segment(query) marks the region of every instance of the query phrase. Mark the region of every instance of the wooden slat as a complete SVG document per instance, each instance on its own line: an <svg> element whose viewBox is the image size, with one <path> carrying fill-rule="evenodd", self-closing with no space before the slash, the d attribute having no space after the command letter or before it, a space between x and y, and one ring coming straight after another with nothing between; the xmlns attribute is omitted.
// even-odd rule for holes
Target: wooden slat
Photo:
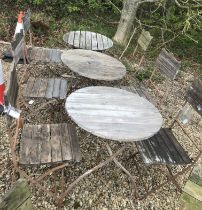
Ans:
<svg viewBox="0 0 202 210"><path fill-rule="evenodd" d="M61 55L62 51L58 49L51 49L50 61L53 62L57 63L61 63Z"/></svg>
<svg viewBox="0 0 202 210"><path fill-rule="evenodd" d="M192 162L190 158L189 159L188 155L182 147L178 142L172 133L170 129L164 129L164 130L172 143L175 147L178 152L178 153L181 157L186 165L187 164L188 164Z"/></svg>
<svg viewBox="0 0 202 210"><path fill-rule="evenodd" d="M81 31L80 38L80 47L81 49L85 49L86 47L86 42L85 44L86 40L86 32L85 31Z"/></svg>
<svg viewBox="0 0 202 210"><path fill-rule="evenodd" d="M19 163L22 164L30 164L30 157L29 159L30 153L30 145L29 143L32 139L32 130L31 125L27 124L26 123L23 127L21 138L20 149L20 156Z"/></svg>
<svg viewBox="0 0 202 210"><path fill-rule="evenodd" d="M97 50L98 48L97 38L97 34L93 32L91 33L92 37L92 50Z"/></svg>
<svg viewBox="0 0 202 210"><path fill-rule="evenodd" d="M60 89L61 79L54 79L54 85L52 97L55 98L59 98L60 94Z"/></svg>
<svg viewBox="0 0 202 210"><path fill-rule="evenodd" d="M143 30L138 40L138 43L144 51L146 51L153 37L152 37L148 31Z"/></svg>
<svg viewBox="0 0 202 210"><path fill-rule="evenodd" d="M33 60L37 61L41 61L43 50L43 48L39 47L41 48L38 47L34 49L35 51Z"/></svg>
<svg viewBox="0 0 202 210"><path fill-rule="evenodd" d="M55 81L54 79L50 79L49 78L46 92L46 96L45 94L46 98L52 98L53 96L54 80Z"/></svg>
<svg viewBox="0 0 202 210"><path fill-rule="evenodd" d="M50 125L51 135L50 139L51 144L52 158L52 162L61 162L62 160L62 153L61 144L60 129L58 125L56 124L52 124Z"/></svg>
<svg viewBox="0 0 202 210"><path fill-rule="evenodd" d="M48 83L48 79L41 79L41 86L39 88L38 93L38 97L45 97L46 92Z"/></svg>
<svg viewBox="0 0 202 210"><path fill-rule="evenodd" d="M32 132L32 137L31 141L29 141L30 146L29 150L30 148L29 160L30 158L30 164L40 164L40 143L42 139L41 126L42 125L33 125L31 126Z"/></svg>
<svg viewBox="0 0 202 210"><path fill-rule="evenodd" d="M50 62L50 55L51 49L47 48L43 48L42 51L41 58L39 59L43 62L48 62L46 63Z"/></svg>
<svg viewBox="0 0 202 210"><path fill-rule="evenodd" d="M40 144L41 144L40 159L41 164L48 163L50 163L52 161L51 158L51 150L50 133L50 125L48 124L46 125L42 125L41 132L42 130L42 138Z"/></svg>
<svg viewBox="0 0 202 210"><path fill-rule="evenodd" d="M106 36L102 35L103 45L104 49L108 49L108 38Z"/></svg>
<svg viewBox="0 0 202 210"><path fill-rule="evenodd" d="M65 33L67 34L64 34L63 39L65 43L68 43L69 33Z"/></svg>
<svg viewBox="0 0 202 210"><path fill-rule="evenodd" d="M32 89L35 82L35 78L34 77L30 77L28 80L26 85L24 89L24 96L27 97L31 94Z"/></svg>
<svg viewBox="0 0 202 210"><path fill-rule="evenodd" d="M24 17L23 18L23 24L25 33L27 33L27 32L30 28L30 24L31 26L30 22L30 18L31 14L30 16L30 10L27 10L25 13Z"/></svg>
<svg viewBox="0 0 202 210"><path fill-rule="evenodd" d="M67 80L63 80L62 78L61 82L60 89L59 95L60 94L59 98L61 99L65 99L67 94Z"/></svg>
<svg viewBox="0 0 202 210"><path fill-rule="evenodd" d="M80 31L75 31L74 42L74 44L73 44L75 48L79 48L80 44Z"/></svg>
<svg viewBox="0 0 202 210"><path fill-rule="evenodd" d="M86 32L86 48L87 50L91 50L92 48L92 41L91 32L87 31Z"/></svg>
<svg viewBox="0 0 202 210"><path fill-rule="evenodd" d="M68 125L64 123L62 124L60 124L60 131L61 141L62 155L63 161L72 160L71 141L70 143L71 139L71 133L69 132Z"/></svg>
<svg viewBox="0 0 202 210"><path fill-rule="evenodd" d="M80 148L79 144L78 137L76 134L76 130L75 126L74 126L70 124L68 124L68 130L69 136L71 143L72 154L73 160L76 160L74 161L79 162L81 159Z"/></svg>
<svg viewBox="0 0 202 210"><path fill-rule="evenodd" d="M101 51L104 50L103 40L102 39L102 35L97 33L97 37L98 49L99 50Z"/></svg>
<svg viewBox="0 0 202 210"><path fill-rule="evenodd" d="M74 43L74 31L70 31L72 32L69 32L68 43L68 44L73 45Z"/></svg>
<svg viewBox="0 0 202 210"><path fill-rule="evenodd" d="M38 97L38 94L39 88L42 84L41 83L41 78L37 78L36 77L35 82L30 93L28 97Z"/></svg>
<svg viewBox="0 0 202 210"><path fill-rule="evenodd" d="M108 49L112 47L113 45L113 43L111 39L109 38L107 38L108 44Z"/></svg>

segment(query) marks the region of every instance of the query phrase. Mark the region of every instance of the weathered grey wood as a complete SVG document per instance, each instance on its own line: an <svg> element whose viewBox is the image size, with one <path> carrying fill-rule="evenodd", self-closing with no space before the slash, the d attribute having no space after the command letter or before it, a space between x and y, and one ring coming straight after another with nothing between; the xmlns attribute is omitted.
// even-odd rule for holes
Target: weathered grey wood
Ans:
<svg viewBox="0 0 202 210"><path fill-rule="evenodd" d="M75 127L64 123L60 124L49 124L35 125L25 124L23 128L21 141L20 146L20 156L19 163L25 165L35 164L38 165L43 164L60 162L69 160L80 161L80 149L78 139L76 133Z"/></svg>
<svg viewBox="0 0 202 210"><path fill-rule="evenodd" d="M71 31L70 33L69 31L68 44L73 45L74 43L74 36L75 32L73 31Z"/></svg>
<svg viewBox="0 0 202 210"><path fill-rule="evenodd" d="M36 77L35 82L29 95L29 97L38 97L38 94L39 88L42 84L41 83L42 79L41 78L37 78Z"/></svg>
<svg viewBox="0 0 202 210"><path fill-rule="evenodd" d="M186 99L198 113L202 116L202 81L199 79L195 79L188 90L185 97Z"/></svg>
<svg viewBox="0 0 202 210"><path fill-rule="evenodd" d="M48 83L48 79L43 79L42 77L41 81L41 85L39 86L38 95L37 97L41 97L44 98L46 93Z"/></svg>
<svg viewBox="0 0 202 210"><path fill-rule="evenodd" d="M60 90L60 94L59 98L61 99L65 99L67 94L67 81L62 79L61 81Z"/></svg>
<svg viewBox="0 0 202 210"><path fill-rule="evenodd" d="M40 147L40 143L42 139L41 126L42 125L34 125L36 126L32 126L32 137L31 141L27 142L29 145L30 152L28 157L26 157L30 159L30 164L40 164L40 150L39 152Z"/></svg>
<svg viewBox="0 0 202 210"><path fill-rule="evenodd" d="M58 63L62 63L61 59L61 55L62 51L58 49L52 49L51 51L50 62Z"/></svg>
<svg viewBox="0 0 202 210"><path fill-rule="evenodd" d="M75 49L77 50L72 50L64 51L61 56L61 58L62 62L66 65L73 71L77 73L82 76L93 79L111 81L121 79L126 73L126 69L124 65L121 62L114 58L105 54L97 52L79 49Z"/></svg>
<svg viewBox="0 0 202 210"><path fill-rule="evenodd" d="M86 32L85 31L81 31L80 36L80 44L79 48L84 49L86 48Z"/></svg>
<svg viewBox="0 0 202 210"><path fill-rule="evenodd" d="M92 50L96 50L94 51L98 50L98 45L97 38L97 34L93 32L91 32L92 38Z"/></svg>
<svg viewBox="0 0 202 210"><path fill-rule="evenodd" d="M76 48L87 49L89 50L102 51L110 48L114 45L113 44L112 40L103 35L102 35L98 33L87 31L72 31L68 33L67 33L63 36L63 40L68 44ZM67 38L68 36L68 40Z"/></svg>
<svg viewBox="0 0 202 210"><path fill-rule="evenodd" d="M56 124L52 124L50 125L51 133L51 137L50 137L52 156L52 161L54 162L58 162L62 161L62 156L61 143L60 130L58 125Z"/></svg>
<svg viewBox="0 0 202 210"><path fill-rule="evenodd" d="M80 31L75 31L74 40L74 44L72 45L76 48L79 48L80 44Z"/></svg>
<svg viewBox="0 0 202 210"><path fill-rule="evenodd" d="M102 39L102 35L97 33L97 37L98 49L100 51L104 50L103 40Z"/></svg>
<svg viewBox="0 0 202 210"><path fill-rule="evenodd" d="M55 98L59 98L60 94L60 86L61 80L56 78L54 80L54 84L52 97Z"/></svg>
<svg viewBox="0 0 202 210"><path fill-rule="evenodd" d="M91 32L87 31L86 32L86 49L88 50L92 50L92 36Z"/></svg>
<svg viewBox="0 0 202 210"><path fill-rule="evenodd" d="M142 32L139 38L138 39L138 43L144 51L146 51L153 37L152 37L148 31L142 30Z"/></svg>
<svg viewBox="0 0 202 210"><path fill-rule="evenodd" d="M35 78L34 77L30 77L28 80L26 85L24 89L24 96L27 97L29 96L32 90L35 80Z"/></svg>
<svg viewBox="0 0 202 210"><path fill-rule="evenodd" d="M52 98L53 94L54 82L56 80L52 79L49 79L47 88L46 93L46 98Z"/></svg>
<svg viewBox="0 0 202 210"><path fill-rule="evenodd" d="M147 164L187 164L191 163L191 159L189 158L187 154L177 140L170 129L166 128L162 128L159 132L149 139L142 141L140 141L136 142L139 151L142 157L144 162Z"/></svg>
<svg viewBox="0 0 202 210"><path fill-rule="evenodd" d="M123 90L116 88L96 86L97 87L88 87L78 90L73 93L67 98L65 106L68 113L73 120L82 128L86 130L95 135L105 138L114 140L125 141L136 141L146 139L152 136L159 131L162 124L162 118L160 114L156 108L152 104L142 97L136 94Z"/></svg>
<svg viewBox="0 0 202 210"><path fill-rule="evenodd" d="M70 132L68 128L68 125L63 123L64 124L59 125L61 126L60 130L61 140L62 156L63 161L68 160L74 159L71 157L73 156L71 148L71 134L68 132Z"/></svg>
<svg viewBox="0 0 202 210"><path fill-rule="evenodd" d="M42 164L47 163L51 163L52 159L51 158L51 149L50 134L51 136L50 129L50 125L48 124L44 125L43 124L41 130L42 132L42 137L40 143L41 147L40 154L40 163Z"/></svg>
<svg viewBox="0 0 202 210"><path fill-rule="evenodd" d="M71 142L72 155L72 159L76 161L77 162L79 162L81 160L81 156L79 143L78 136L76 134L76 130L75 126L74 126L70 124L67 125L69 136L69 138Z"/></svg>
<svg viewBox="0 0 202 210"><path fill-rule="evenodd" d="M3 210L15 210L20 209L25 210L23 209L30 210L34 210L33 206L30 202L30 198L31 194L26 180L24 179L18 179L16 183L14 185L3 198L1 202L0 203L0 209ZM26 206L26 208L23 207Z"/></svg>
<svg viewBox="0 0 202 210"><path fill-rule="evenodd" d="M9 73L7 84L6 90L5 92L5 96L10 104L14 107L16 107L16 102L18 94L19 85L18 82L17 73L15 65L15 64L14 60L11 64L10 68Z"/></svg>
<svg viewBox="0 0 202 210"><path fill-rule="evenodd" d="M21 138L20 148L20 152L19 163L22 164L30 164L30 157L29 159L30 153L30 145L29 143L32 139L32 129L31 125L27 124L26 123L23 127Z"/></svg>
<svg viewBox="0 0 202 210"><path fill-rule="evenodd" d="M160 72L166 76L170 79L173 80L175 79L178 72L180 68L181 64L181 62L176 60L172 53L169 53L163 48L160 53L156 61L156 66L160 71Z"/></svg>

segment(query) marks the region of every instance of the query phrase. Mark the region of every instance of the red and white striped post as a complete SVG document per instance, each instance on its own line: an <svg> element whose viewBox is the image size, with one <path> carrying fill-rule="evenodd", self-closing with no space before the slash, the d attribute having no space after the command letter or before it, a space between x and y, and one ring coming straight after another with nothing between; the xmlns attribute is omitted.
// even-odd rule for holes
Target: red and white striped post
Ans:
<svg viewBox="0 0 202 210"><path fill-rule="evenodd" d="M21 32L22 29L24 33L23 19L24 13L25 12L21 11L20 12L18 16L18 20L15 31L14 35L14 39L16 34Z"/></svg>
<svg viewBox="0 0 202 210"><path fill-rule="evenodd" d="M3 106L5 102L4 100L4 96L5 86L3 74L3 69L1 59L0 60L0 105Z"/></svg>

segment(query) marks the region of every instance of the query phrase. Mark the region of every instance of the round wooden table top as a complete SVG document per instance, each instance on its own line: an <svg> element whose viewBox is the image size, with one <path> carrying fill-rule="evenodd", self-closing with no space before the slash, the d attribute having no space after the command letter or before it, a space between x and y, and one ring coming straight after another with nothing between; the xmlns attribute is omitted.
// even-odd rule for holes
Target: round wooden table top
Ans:
<svg viewBox="0 0 202 210"><path fill-rule="evenodd" d="M65 34L64 33L63 39L65 42L66 43L76 48L85 49L89 50L102 51L110 48L114 45L113 44L112 40L101 34L88 31L71 31Z"/></svg>
<svg viewBox="0 0 202 210"><path fill-rule="evenodd" d="M105 54L93 51L86 50L80 49L73 49L71 50L63 51L61 58L62 62L72 70L82 76L92 79L109 81L118 80L122 78L123 78L126 73L126 69L124 65L121 62L114 58Z"/></svg>
<svg viewBox="0 0 202 210"><path fill-rule="evenodd" d="M138 141L150 138L159 131L162 125L162 117L157 108L152 104L144 98L136 94L117 88L108 87L102 86L95 86L93 87L88 87L80 89L70 94L65 103L65 107L69 115L74 122L78 124L78 126L95 135L103 138L120 141Z"/></svg>

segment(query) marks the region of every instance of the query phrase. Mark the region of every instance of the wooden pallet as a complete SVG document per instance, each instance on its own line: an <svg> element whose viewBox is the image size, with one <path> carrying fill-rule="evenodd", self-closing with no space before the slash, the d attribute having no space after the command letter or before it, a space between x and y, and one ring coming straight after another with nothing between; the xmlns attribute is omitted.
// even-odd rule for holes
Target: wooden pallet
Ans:
<svg viewBox="0 0 202 210"><path fill-rule="evenodd" d="M88 31L72 31L68 33L67 33L63 36L63 40L68 44L76 48L91 50L100 51L108 49L112 47L113 45L113 44L112 40L101 34Z"/></svg>
<svg viewBox="0 0 202 210"><path fill-rule="evenodd" d="M42 78L37 78L31 77L29 78L24 90L24 95L25 97L40 98L48 98L46 99L56 98L65 99L68 89L67 80L55 78L48 79Z"/></svg>
<svg viewBox="0 0 202 210"><path fill-rule="evenodd" d="M72 125L63 123L61 124L47 124L37 125L25 124L22 131L20 146L20 153L19 164L38 164L55 163L72 160L76 161L80 161L80 149L75 127Z"/></svg>

